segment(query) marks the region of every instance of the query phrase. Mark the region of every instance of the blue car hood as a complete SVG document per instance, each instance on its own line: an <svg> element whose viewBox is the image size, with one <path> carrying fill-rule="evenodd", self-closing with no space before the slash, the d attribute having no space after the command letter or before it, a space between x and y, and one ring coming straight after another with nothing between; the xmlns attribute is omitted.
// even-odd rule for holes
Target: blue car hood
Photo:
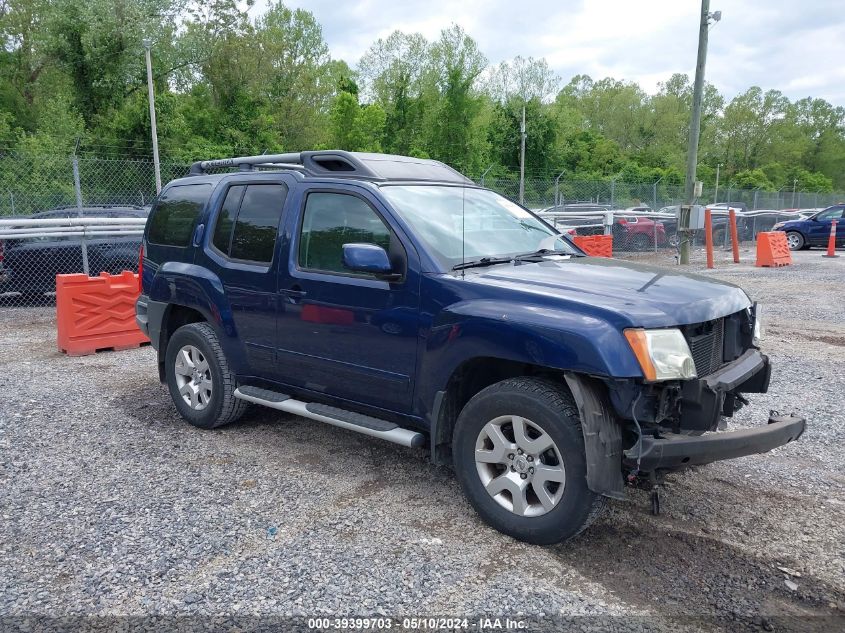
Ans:
<svg viewBox="0 0 845 633"><path fill-rule="evenodd" d="M510 291L508 299L553 309L557 307L576 310L586 315L607 318L622 326L665 327L703 322L734 313L752 305L746 293L737 286L711 278L663 268L604 258L578 257L569 259L547 259L538 263L506 264L484 269L469 269L464 280L470 284L491 287L481 292L488 300L496 290Z"/></svg>

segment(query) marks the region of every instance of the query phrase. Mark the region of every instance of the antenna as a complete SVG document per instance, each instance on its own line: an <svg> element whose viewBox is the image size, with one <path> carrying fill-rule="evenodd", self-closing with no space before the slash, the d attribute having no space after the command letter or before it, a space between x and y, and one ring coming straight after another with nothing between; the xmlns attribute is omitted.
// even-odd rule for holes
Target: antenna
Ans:
<svg viewBox="0 0 845 633"><path fill-rule="evenodd" d="M466 187L465 184L462 188L462 264L466 264L465 249L465 197ZM461 271L462 278L466 277L465 276L465 268L462 266Z"/></svg>

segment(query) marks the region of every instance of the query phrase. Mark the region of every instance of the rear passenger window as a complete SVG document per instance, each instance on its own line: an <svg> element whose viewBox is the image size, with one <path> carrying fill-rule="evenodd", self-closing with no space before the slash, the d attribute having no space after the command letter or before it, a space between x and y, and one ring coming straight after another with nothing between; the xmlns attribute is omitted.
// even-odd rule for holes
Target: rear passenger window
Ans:
<svg viewBox="0 0 845 633"><path fill-rule="evenodd" d="M299 244L298 262L301 268L330 272L349 273L342 263L342 245L348 243L368 243L378 245L388 251L390 244L391 234L384 222L366 202L359 198L351 195L330 193L310 193L307 198Z"/></svg>
<svg viewBox="0 0 845 633"><path fill-rule="evenodd" d="M182 247L188 246L196 221L209 197L212 187L208 184L195 184L191 185L180 185L169 188L160 198L155 206L149 221L148 241L155 244Z"/></svg>
<svg viewBox="0 0 845 633"><path fill-rule="evenodd" d="M228 192L218 215L213 238L213 244L220 252L233 259L267 263L272 261L277 234L287 192L287 187L279 184L257 184L245 186L241 185L231 187Z"/></svg>
<svg viewBox="0 0 845 633"><path fill-rule="evenodd" d="M218 216L213 237L213 245L221 252L228 255L231 241L231 235L237 213L245 187L243 185L230 187L227 194Z"/></svg>

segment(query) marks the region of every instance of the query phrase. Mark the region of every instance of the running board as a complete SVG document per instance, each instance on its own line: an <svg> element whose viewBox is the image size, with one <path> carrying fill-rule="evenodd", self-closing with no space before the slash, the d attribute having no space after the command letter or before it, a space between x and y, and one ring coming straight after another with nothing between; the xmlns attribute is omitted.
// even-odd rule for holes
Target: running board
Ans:
<svg viewBox="0 0 845 633"><path fill-rule="evenodd" d="M308 403L296 400L285 394L252 386L242 386L235 389L234 396L240 399L297 415L409 447L424 447L427 442L423 434L400 427L392 422L317 403Z"/></svg>

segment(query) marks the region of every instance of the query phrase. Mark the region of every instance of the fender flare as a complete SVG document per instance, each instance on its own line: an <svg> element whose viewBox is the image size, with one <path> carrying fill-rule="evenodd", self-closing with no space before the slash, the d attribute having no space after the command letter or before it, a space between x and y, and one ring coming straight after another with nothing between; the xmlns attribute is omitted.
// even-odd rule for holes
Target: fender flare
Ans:
<svg viewBox="0 0 845 633"><path fill-rule="evenodd" d="M622 470L622 460L623 454L621 428L604 399L597 380L571 372L565 372L564 377L579 410L585 447L588 488L595 493L616 499L624 499L624 480Z"/></svg>

